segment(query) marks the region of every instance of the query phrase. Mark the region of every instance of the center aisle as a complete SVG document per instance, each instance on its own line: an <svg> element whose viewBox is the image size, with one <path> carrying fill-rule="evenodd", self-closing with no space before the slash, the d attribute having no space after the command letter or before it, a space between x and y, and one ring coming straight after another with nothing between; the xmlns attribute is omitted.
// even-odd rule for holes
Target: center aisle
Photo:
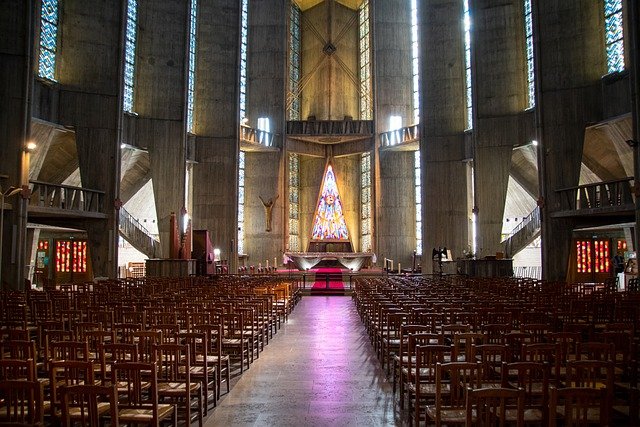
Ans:
<svg viewBox="0 0 640 427"><path fill-rule="evenodd" d="M206 422L205 427L228 426L395 426L394 403L391 385L385 378L351 297L305 296L298 304L286 323L260 355L221 401Z"/></svg>

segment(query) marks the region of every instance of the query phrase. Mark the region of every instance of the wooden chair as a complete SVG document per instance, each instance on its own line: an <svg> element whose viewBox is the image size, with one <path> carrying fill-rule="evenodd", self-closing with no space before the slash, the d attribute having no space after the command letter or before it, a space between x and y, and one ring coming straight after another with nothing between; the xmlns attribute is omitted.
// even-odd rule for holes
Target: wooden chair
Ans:
<svg viewBox="0 0 640 427"><path fill-rule="evenodd" d="M609 424L612 415L614 382L614 365L612 361L592 360L577 360L568 362L567 367L567 385L570 387L585 387L604 390L604 408L607 412L603 415Z"/></svg>
<svg viewBox="0 0 640 427"><path fill-rule="evenodd" d="M250 365L250 345L243 332L244 330L243 316L235 313L226 313L222 315L222 323L223 333L222 344L223 350L226 354L233 355L239 358L240 366L240 372L244 372L244 365L246 360L247 370Z"/></svg>
<svg viewBox="0 0 640 427"><path fill-rule="evenodd" d="M94 372L92 363L86 360L82 361L78 360L54 360L50 362L49 374L50 376L50 412L52 420L61 420L62 414L62 407L61 392L62 388L74 385L95 385L94 380Z"/></svg>
<svg viewBox="0 0 640 427"><path fill-rule="evenodd" d="M177 412L174 404L159 403L157 387L157 365L153 363L129 362L116 362L113 367L113 377L116 382L124 385L124 389L119 393L119 408L118 417L121 424L142 424L155 427L160 426L161 422L169 420L173 426L177 427Z"/></svg>
<svg viewBox="0 0 640 427"><path fill-rule="evenodd" d="M43 385L37 381L28 381L22 379L18 380L0 380L0 426L13 426L40 427L44 426L44 400Z"/></svg>
<svg viewBox="0 0 640 427"><path fill-rule="evenodd" d="M20 359L0 359L0 380L17 380L36 381L36 367L33 359L28 359L24 360Z"/></svg>
<svg viewBox="0 0 640 427"><path fill-rule="evenodd" d="M480 388L482 373L482 368L480 363L467 362L453 362L442 364L436 364L436 388L435 404L427 406L426 410L427 416L427 423L434 422L436 427L440 427L444 424L449 425L462 425L466 423L466 392L467 388Z"/></svg>
<svg viewBox="0 0 640 427"><path fill-rule="evenodd" d="M199 427L202 427L203 421L203 403L202 388L200 382L193 382L191 379L191 371L189 345L171 344L161 344L154 347L154 360L158 367L158 395L161 400L166 399L177 403L182 402L185 409L185 418L187 425L191 425L191 416L192 398L196 397L197 403L197 416Z"/></svg>
<svg viewBox="0 0 640 427"><path fill-rule="evenodd" d="M568 427L592 425L609 426L609 421L606 417L606 390L587 387L574 387L558 388L551 386L550 391L549 418L549 427L555 427L559 425Z"/></svg>
<svg viewBox="0 0 640 427"><path fill-rule="evenodd" d="M500 388L491 387L477 389L467 388L466 397L466 426L483 427L491 427L513 425L520 427L524 427L524 389Z"/></svg>
<svg viewBox="0 0 640 427"><path fill-rule="evenodd" d="M215 365L217 374L216 377L217 382L216 389L218 394L217 397L219 400L221 393L221 388L222 382L226 382L226 392L230 392L230 358L227 354L223 353L222 341L223 335L222 330L222 326L219 322L218 324L201 324L192 326L195 332L204 332L209 346L207 358L209 359L209 362Z"/></svg>
<svg viewBox="0 0 640 427"><path fill-rule="evenodd" d="M410 361L406 376L409 381L406 388L410 405L413 400L413 420L416 426L418 426L427 405L434 403L437 391L436 388L436 365L447 363L452 359L453 349L452 345L436 344L428 344L428 340L426 345L416 344L414 349L415 361ZM449 390L449 386L445 383L440 393L446 394ZM411 339L415 339L412 335Z"/></svg>
<svg viewBox="0 0 640 427"><path fill-rule="evenodd" d="M548 396L550 369L548 363L530 362L513 362L511 363L503 363L501 383L502 387L517 389L522 389L524 392L524 420L526 424L539 425L548 425L548 406L549 400Z"/></svg>
<svg viewBox="0 0 640 427"><path fill-rule="evenodd" d="M76 385L61 388L62 409L62 425L69 427L73 427L77 425L84 427L91 427L105 425L105 416L108 415L109 427L119 427L118 408L118 394L115 385L108 386L90 385Z"/></svg>
<svg viewBox="0 0 640 427"><path fill-rule="evenodd" d="M162 332L158 330L148 330L144 331L133 332L133 338L138 347L138 361L148 363L153 361L154 353L154 346L161 344L162 340Z"/></svg>
<svg viewBox="0 0 640 427"><path fill-rule="evenodd" d="M204 400L204 414L207 415L208 411L208 404L211 399L214 406L216 405L218 393L216 389L217 387L217 374L216 365L212 363L208 356L209 345L207 339L207 334L204 332L182 332L178 334L179 343L189 346L190 370L191 378L195 380L200 381L203 392Z"/></svg>

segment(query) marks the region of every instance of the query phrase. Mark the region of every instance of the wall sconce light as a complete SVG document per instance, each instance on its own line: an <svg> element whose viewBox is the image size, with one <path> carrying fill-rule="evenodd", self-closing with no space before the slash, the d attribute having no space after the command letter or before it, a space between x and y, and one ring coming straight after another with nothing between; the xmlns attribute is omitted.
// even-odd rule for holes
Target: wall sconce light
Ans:
<svg viewBox="0 0 640 427"><path fill-rule="evenodd" d="M28 152L32 152L37 148L37 144L35 142L31 141L29 143L28 141L25 147L25 151Z"/></svg>

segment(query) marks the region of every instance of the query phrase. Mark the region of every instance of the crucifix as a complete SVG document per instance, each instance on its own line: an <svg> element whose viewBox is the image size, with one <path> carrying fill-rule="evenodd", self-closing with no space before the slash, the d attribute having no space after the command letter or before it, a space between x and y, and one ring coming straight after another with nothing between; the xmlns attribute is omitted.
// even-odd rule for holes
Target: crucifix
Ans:
<svg viewBox="0 0 640 427"><path fill-rule="evenodd" d="M270 232L272 228L272 209L275 202L278 199L279 195L276 195L274 199L270 199L265 202L263 198L260 195L259 197L263 205L265 213L266 221L266 226L265 230L266 232Z"/></svg>

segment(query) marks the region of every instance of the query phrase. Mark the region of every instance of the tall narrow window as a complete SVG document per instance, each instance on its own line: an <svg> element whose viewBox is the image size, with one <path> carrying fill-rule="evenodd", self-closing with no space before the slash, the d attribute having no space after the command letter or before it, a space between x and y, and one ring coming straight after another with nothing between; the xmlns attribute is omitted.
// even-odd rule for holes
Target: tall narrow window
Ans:
<svg viewBox="0 0 640 427"><path fill-rule="evenodd" d="M372 120L372 106L371 81L371 55L370 32L369 0L364 0L359 9L359 42L360 94L360 118L363 120Z"/></svg>
<svg viewBox="0 0 640 427"><path fill-rule="evenodd" d="M471 27L472 23L469 5L469 0L463 0L463 12L464 34L465 66L466 101L467 116L466 118L467 124L466 128L468 130L473 128L473 112L472 89L472 73L471 66L472 68L471 53Z"/></svg>
<svg viewBox="0 0 640 427"><path fill-rule="evenodd" d="M415 174L414 172L415 193L416 215L416 253L421 256L422 252L422 213L421 180L421 161L420 150L414 152L414 166Z"/></svg>
<svg viewBox="0 0 640 427"><path fill-rule="evenodd" d="M371 230L372 226L371 221L372 213L371 190L371 154L366 152L361 155L361 178L360 182L361 192L361 225L360 229L361 235L361 252L372 251L372 235Z"/></svg>
<svg viewBox="0 0 640 427"><path fill-rule="evenodd" d="M238 254L244 254L245 233L244 228L245 223L244 218L245 210L244 212L245 202L245 153L241 151L239 154L238 195L238 234L237 238L238 242Z"/></svg>
<svg viewBox="0 0 640 427"><path fill-rule="evenodd" d="M535 72L534 57L533 34L533 30L532 9L531 0L524 0L525 44L527 70L528 108L534 108L536 103L535 96Z"/></svg>
<svg viewBox="0 0 640 427"><path fill-rule="evenodd" d="M59 18L58 7L58 0L42 0L41 13L40 47L39 56L39 60L38 73L39 77L45 78L54 81L56 76L56 60Z"/></svg>
<svg viewBox="0 0 640 427"><path fill-rule="evenodd" d="M299 155L291 152L289 155L289 239L288 250L295 252L300 251L299 226L299 207L300 179L299 175L300 171L300 164Z"/></svg>
<svg viewBox="0 0 640 427"><path fill-rule="evenodd" d="M197 39L196 35L197 15L197 0L191 0L190 7L189 45L189 56L188 79L187 117L187 131L193 133L193 119L194 107L196 60L196 47Z"/></svg>
<svg viewBox="0 0 640 427"><path fill-rule="evenodd" d="M134 85L135 67L137 32L137 0L128 0L127 5L127 14L125 48L124 82L123 110L127 112L133 112L134 104Z"/></svg>
<svg viewBox="0 0 640 427"><path fill-rule="evenodd" d="M249 0L242 0L241 19L241 35L240 58L240 98L239 102L240 108L240 121L246 117L246 95L247 73L247 57L248 35L248 4Z"/></svg>
<svg viewBox="0 0 640 427"><path fill-rule="evenodd" d="M625 67L623 32L623 27L622 0L604 0L605 31L605 38L608 73L623 71Z"/></svg>
<svg viewBox="0 0 640 427"><path fill-rule="evenodd" d="M258 142L263 145L270 146L271 144L271 139L269 133L271 132L270 125L270 119L266 117L259 117L257 123L257 128L258 132L257 139Z"/></svg>
<svg viewBox="0 0 640 427"><path fill-rule="evenodd" d="M288 111L288 120L300 120L300 91L299 86L301 62L300 57L301 42L300 21L301 10L293 0L290 7L289 28L289 88Z"/></svg>
<svg viewBox="0 0 640 427"><path fill-rule="evenodd" d="M418 27L418 17L417 0L411 0L411 33L412 55L412 71L413 107L413 116L414 124L418 124L420 121L420 105L419 82L419 50Z"/></svg>

